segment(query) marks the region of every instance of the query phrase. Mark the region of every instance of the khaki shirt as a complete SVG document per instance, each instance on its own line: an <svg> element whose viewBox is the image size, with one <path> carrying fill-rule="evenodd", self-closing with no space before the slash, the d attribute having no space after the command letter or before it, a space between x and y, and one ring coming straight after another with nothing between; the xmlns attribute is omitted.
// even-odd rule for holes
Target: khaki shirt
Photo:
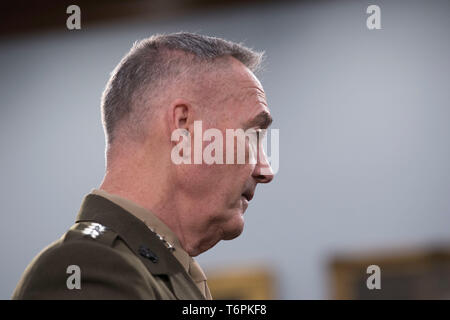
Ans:
<svg viewBox="0 0 450 320"><path fill-rule="evenodd" d="M204 275L199 266L181 247L173 232L153 215L140 210L145 210L129 201L117 202L118 198L99 191L95 191L85 197L74 225L59 239L47 247L34 258L24 272L12 296L12 299L196 299L210 298ZM142 212L147 219L146 224L138 217Z"/></svg>

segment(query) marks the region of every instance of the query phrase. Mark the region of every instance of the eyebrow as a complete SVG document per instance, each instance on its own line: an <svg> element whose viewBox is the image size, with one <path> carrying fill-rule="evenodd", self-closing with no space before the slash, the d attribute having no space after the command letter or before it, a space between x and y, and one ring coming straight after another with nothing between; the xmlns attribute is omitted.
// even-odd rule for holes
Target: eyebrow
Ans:
<svg viewBox="0 0 450 320"><path fill-rule="evenodd" d="M260 113L252 119L247 122L245 126L248 128L255 127L260 127L261 129L265 129L269 127L271 124L273 120L272 116L266 111L263 111Z"/></svg>

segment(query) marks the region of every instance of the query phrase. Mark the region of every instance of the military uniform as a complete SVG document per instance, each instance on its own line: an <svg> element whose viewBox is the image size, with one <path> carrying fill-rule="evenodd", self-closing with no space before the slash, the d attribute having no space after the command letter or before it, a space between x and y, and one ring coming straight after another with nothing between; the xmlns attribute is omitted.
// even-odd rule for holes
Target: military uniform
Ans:
<svg viewBox="0 0 450 320"><path fill-rule="evenodd" d="M94 191L85 197L75 223L61 238L46 248L34 259L26 269L13 294L12 299L211 299L205 276L197 262L184 251L174 233L152 213L126 199L98 190ZM80 275L80 289L68 286L68 279L71 275L68 268L73 265L79 267Z"/></svg>

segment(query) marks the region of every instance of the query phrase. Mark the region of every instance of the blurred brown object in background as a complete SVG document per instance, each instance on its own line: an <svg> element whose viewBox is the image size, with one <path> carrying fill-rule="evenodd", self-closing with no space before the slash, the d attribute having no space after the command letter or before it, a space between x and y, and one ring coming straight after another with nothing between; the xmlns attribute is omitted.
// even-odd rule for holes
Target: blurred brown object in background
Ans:
<svg viewBox="0 0 450 320"><path fill-rule="evenodd" d="M442 246L402 250L389 250L360 254L349 254L337 256L331 260L330 267L332 286L331 298L338 299L450 299L450 246ZM371 265L380 266L381 284L381 289L368 289L367 280L373 273L367 273L367 268Z"/></svg>
<svg viewBox="0 0 450 320"><path fill-rule="evenodd" d="M53 30L66 31L66 20L69 15L65 12L69 5L76 5L80 7L83 30L88 26L101 23L128 21L141 21L158 20L179 17L186 14L196 12L207 12L207 10L222 10L229 7L255 4L260 5L269 0L248 0L244 1L234 0L218 0L214 1L200 0L173 0L169 1L161 0L99 0L95 1L83 0L74 1L70 0L10 0L0 2L0 37L43 32Z"/></svg>
<svg viewBox="0 0 450 320"><path fill-rule="evenodd" d="M224 300L228 299L235 300L260 300L277 299L277 296L275 288L275 277L273 272L269 269L258 266L250 267L236 267L228 269L225 271L211 271L207 272L208 276L208 285L211 291L214 300Z"/></svg>

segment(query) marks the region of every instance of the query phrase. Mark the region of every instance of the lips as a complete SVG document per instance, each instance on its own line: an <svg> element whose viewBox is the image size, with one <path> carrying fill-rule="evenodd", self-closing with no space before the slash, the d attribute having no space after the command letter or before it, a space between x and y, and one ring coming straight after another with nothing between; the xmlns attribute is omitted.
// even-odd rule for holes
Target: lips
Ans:
<svg viewBox="0 0 450 320"><path fill-rule="evenodd" d="M242 194L243 197L247 199L247 201L251 201L254 195L254 190L249 190L251 189L247 190Z"/></svg>

